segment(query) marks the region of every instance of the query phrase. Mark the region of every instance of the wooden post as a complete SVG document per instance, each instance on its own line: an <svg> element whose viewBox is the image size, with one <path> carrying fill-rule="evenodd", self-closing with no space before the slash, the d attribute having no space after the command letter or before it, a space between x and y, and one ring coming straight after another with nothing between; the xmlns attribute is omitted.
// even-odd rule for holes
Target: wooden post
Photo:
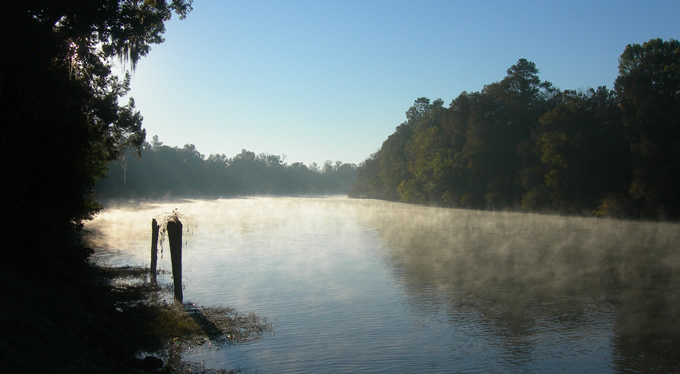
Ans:
<svg viewBox="0 0 680 374"><path fill-rule="evenodd" d="M152 283L156 283L157 277L157 260L158 248L159 226L157 223L156 219L152 219L152 237L151 254L150 277Z"/></svg>
<svg viewBox="0 0 680 374"><path fill-rule="evenodd" d="M178 220L172 220L167 222L167 230L170 248L174 288L175 300L181 302L183 301L182 288L182 223Z"/></svg>

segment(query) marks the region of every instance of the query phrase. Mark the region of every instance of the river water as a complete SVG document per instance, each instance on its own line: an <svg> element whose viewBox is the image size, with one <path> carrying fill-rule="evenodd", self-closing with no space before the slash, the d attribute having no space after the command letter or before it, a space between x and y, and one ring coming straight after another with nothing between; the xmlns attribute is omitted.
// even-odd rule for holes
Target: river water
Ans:
<svg viewBox="0 0 680 374"><path fill-rule="evenodd" d="M185 359L204 363L207 368L245 368L257 373L344 372L406 373L637 372L680 372L680 225L498 212L483 212L415 206L387 202L336 197L301 198L261 197L231 199L111 204L87 226L90 242L101 265L149 265L151 220L177 208L185 228L183 262L184 299L204 306L227 306L264 317L273 324L273 331L258 342L187 352ZM169 250L166 243L158 267L170 270Z"/></svg>

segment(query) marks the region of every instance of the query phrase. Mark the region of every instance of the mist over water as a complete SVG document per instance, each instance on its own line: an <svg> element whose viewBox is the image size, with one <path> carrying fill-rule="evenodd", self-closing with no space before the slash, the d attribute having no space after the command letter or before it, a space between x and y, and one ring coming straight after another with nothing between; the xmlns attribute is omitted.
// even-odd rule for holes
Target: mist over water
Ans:
<svg viewBox="0 0 680 374"><path fill-rule="evenodd" d="M274 333L258 343L219 350L202 350L187 354L187 359L204 361L208 367L245 367L262 372L616 372L621 371L671 372L680 370L680 249L680 225L511 213L467 211L344 198L264 198L178 201L169 203L126 204L104 210L89 226L91 243L101 263L115 265L149 265L150 219L176 208L184 215L185 235L184 267L185 299L204 305L225 305L260 314L274 321ZM168 253L161 257L160 266L170 269Z"/></svg>
<svg viewBox="0 0 680 374"><path fill-rule="evenodd" d="M362 216L370 226L377 227L383 239L389 244L391 265L403 275L408 294L417 299L428 299L420 290L431 287L444 294L450 309L473 308L519 343L531 345L536 350L547 342L536 333L543 329L581 335L591 340L589 329L611 328L601 338L611 338L610 344L614 346L613 369L635 368L647 371L677 369L680 338L680 230L678 224L623 221L510 213L464 211L405 206L376 208L371 215Z"/></svg>

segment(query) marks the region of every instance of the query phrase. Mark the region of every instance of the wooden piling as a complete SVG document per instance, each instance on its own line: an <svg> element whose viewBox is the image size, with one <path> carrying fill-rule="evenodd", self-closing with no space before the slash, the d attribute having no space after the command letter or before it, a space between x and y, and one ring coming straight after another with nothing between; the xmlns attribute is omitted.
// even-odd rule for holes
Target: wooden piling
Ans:
<svg viewBox="0 0 680 374"><path fill-rule="evenodd" d="M157 277L157 262L158 248L159 226L157 223L156 219L152 219L152 236L151 253L150 276L152 283L156 283Z"/></svg>
<svg viewBox="0 0 680 374"><path fill-rule="evenodd" d="M181 302L183 301L182 288L182 223L177 219L168 221L167 226L168 239L170 247L172 268L175 300Z"/></svg>

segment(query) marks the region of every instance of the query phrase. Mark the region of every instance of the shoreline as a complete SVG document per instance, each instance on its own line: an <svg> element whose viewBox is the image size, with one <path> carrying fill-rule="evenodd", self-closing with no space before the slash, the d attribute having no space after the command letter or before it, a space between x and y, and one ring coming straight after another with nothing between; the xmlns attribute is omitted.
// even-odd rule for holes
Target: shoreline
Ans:
<svg viewBox="0 0 680 374"><path fill-rule="evenodd" d="M148 269L137 267L105 267L89 264L78 266L79 271L42 273L35 275L2 268L0 280L4 286L0 294L6 304L0 312L1 348L4 357L0 365L0 372L9 373L44 372L57 373L184 373L238 373L243 369L208 369L201 363L183 361L182 355L186 350L199 347L207 343L219 349L242 343L256 341L272 330L272 324L253 314L242 314L229 307L201 307L189 302L181 304L172 300L172 285L149 282Z"/></svg>

